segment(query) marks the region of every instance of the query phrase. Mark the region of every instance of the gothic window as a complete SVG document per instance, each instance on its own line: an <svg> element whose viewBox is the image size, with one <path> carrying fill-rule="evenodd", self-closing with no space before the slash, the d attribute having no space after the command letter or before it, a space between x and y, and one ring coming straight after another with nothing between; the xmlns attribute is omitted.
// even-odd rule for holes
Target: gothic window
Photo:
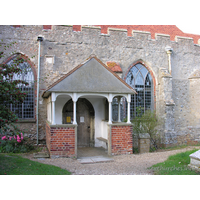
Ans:
<svg viewBox="0 0 200 200"><path fill-rule="evenodd" d="M18 75L15 74L13 78L15 80L21 80L25 81L29 83L27 86L20 84L17 86L22 90L20 91L24 91L28 92L28 93L23 103L19 103L16 105L12 105L11 103L10 107L11 111L12 111L17 115L19 119L33 119L34 117L34 75L30 65L28 62L24 61L23 63L19 63L18 66L23 72L22 74ZM14 60L17 56L14 57L5 64L12 66L11 65L13 64Z"/></svg>
<svg viewBox="0 0 200 200"><path fill-rule="evenodd" d="M152 78L149 71L145 68L145 66L140 63L138 63L131 68L127 75L126 80L126 81L137 93L136 95L132 95L131 98L131 118L133 118L139 114L140 113L144 113L145 111L150 109L153 110L153 83Z"/></svg>

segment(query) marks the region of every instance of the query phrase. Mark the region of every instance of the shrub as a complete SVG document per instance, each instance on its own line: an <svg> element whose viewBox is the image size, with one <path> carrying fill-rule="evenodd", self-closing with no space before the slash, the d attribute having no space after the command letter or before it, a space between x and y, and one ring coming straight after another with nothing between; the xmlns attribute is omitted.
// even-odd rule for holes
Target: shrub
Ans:
<svg viewBox="0 0 200 200"><path fill-rule="evenodd" d="M18 77L22 74L26 72L27 72L28 69L23 69L23 70L19 67L22 62L26 61L17 54L15 55L17 55L14 59L11 65L6 64L2 63L0 65L0 134L3 135L10 135L10 134L14 135L14 132L19 131L17 127L14 123L18 121L17 113L12 112L10 109L10 105L18 105L19 103L23 103L24 100L28 93L24 91L23 92L21 88L29 85L29 83L20 79L19 77L17 81L14 77ZM4 50L7 50L11 46L16 43L14 42L6 46L2 46L1 42L0 45L1 49L4 48ZM4 58L6 56L2 50L1 50L0 51L0 59ZM3 40L0 41L3 42Z"/></svg>
<svg viewBox="0 0 200 200"><path fill-rule="evenodd" d="M158 119L156 116L155 112L150 110L145 111L144 115L143 113L142 115L142 110L140 107L136 109L137 113L137 116L131 121L133 125L133 137L134 137L138 138L139 134L143 133L147 133L150 135L151 145L151 151L153 151L157 149L159 144L160 144L160 135L156 127L158 127L159 123Z"/></svg>
<svg viewBox="0 0 200 200"><path fill-rule="evenodd" d="M23 135L23 133L19 133L21 134L17 134L17 136L4 136L1 138L0 145L0 153L24 153L33 150L34 148L29 142L28 138L24 138Z"/></svg>

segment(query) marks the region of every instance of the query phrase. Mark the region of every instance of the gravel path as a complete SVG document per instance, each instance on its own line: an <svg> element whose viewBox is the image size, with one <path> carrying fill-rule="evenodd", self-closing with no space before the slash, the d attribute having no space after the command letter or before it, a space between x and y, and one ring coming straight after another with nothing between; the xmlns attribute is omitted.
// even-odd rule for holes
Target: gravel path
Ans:
<svg viewBox="0 0 200 200"><path fill-rule="evenodd" d="M78 160L69 158L60 158L40 160L38 159L33 159L33 155L25 156L24 157L28 158L35 161L41 162L41 163L54 165L60 167L69 171L74 175L153 175L153 171L148 169L146 168L148 168L155 164L165 161L168 157L169 156L180 152L184 152L196 148L196 149L200 149L200 147L187 147L187 148L176 150L148 153L141 154L123 155L113 156L114 162L101 163L85 164L81 164Z"/></svg>

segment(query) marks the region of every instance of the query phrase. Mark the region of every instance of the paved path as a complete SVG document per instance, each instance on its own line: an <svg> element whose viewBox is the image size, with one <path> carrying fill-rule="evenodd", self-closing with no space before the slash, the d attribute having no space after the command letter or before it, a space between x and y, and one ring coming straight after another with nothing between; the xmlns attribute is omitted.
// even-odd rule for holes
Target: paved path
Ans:
<svg viewBox="0 0 200 200"><path fill-rule="evenodd" d="M90 164L81 164L79 160L75 159L67 158L62 158L48 159L40 160L34 159L29 156L29 159L33 160L37 160L39 162L53 165L66 169L72 173L72 175L153 175L153 171L149 169L148 168L155 164L162 162L163 162L169 157L167 156L173 155L180 152L184 152L188 150L191 150L195 148L200 150L200 147L187 147L187 148L176 150L149 153L139 154L126 155L112 156L113 162L106 162L96 163L94 162Z"/></svg>

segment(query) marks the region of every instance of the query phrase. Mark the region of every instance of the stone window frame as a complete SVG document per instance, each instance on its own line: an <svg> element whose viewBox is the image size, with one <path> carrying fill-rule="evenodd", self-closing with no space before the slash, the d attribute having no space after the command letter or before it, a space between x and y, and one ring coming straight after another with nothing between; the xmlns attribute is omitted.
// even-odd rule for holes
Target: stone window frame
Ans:
<svg viewBox="0 0 200 200"><path fill-rule="evenodd" d="M3 62L3 64L7 64L8 63L12 60L16 58L17 56L24 59L26 63L30 66L33 76L34 80L33 81L34 85L33 83L33 99L32 97L33 101L33 117L29 118L20 118L19 116L19 121L17 122L35 122L36 120L36 99L37 93L36 95L37 87L37 82L36 84L37 78L37 73L35 67L35 66L30 60L27 56L21 53L16 53L12 55Z"/></svg>
<svg viewBox="0 0 200 200"><path fill-rule="evenodd" d="M155 76L151 68L142 60L137 60L139 61L134 62L128 69L124 77L125 82L126 80L130 70L134 67L139 64L143 65L145 67L149 73L152 79L152 85L151 100L152 98L151 106L151 110L156 110L156 81ZM134 112L134 116L136 116L135 114ZM131 119L133 118L131 115ZM126 107L128 106L123 106Z"/></svg>

